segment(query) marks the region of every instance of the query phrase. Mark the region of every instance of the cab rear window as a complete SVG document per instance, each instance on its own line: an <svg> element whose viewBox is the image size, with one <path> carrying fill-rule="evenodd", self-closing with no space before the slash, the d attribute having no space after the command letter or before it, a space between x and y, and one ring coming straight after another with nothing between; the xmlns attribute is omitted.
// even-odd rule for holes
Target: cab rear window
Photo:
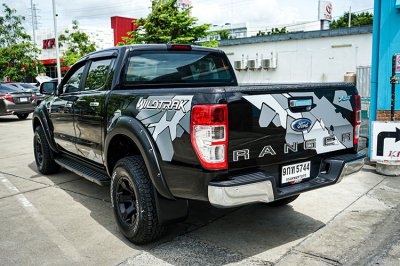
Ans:
<svg viewBox="0 0 400 266"><path fill-rule="evenodd" d="M215 52L191 51L167 51L136 51L130 55L124 78L124 84L138 85L143 84L193 84L218 83L230 85L235 82L230 66L220 54Z"/></svg>

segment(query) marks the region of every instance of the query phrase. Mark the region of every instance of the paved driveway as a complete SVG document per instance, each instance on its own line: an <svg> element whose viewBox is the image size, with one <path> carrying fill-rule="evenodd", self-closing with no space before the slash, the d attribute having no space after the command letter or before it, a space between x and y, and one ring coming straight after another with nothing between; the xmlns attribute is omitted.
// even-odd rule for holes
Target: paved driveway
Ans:
<svg viewBox="0 0 400 266"><path fill-rule="evenodd" d="M378 176L370 166L366 167L359 173L347 177L338 185L301 195L293 204L279 208L270 208L261 204L226 210L216 209L203 202L190 202L190 214L185 222L172 226L166 236L156 243L140 247L127 242L118 231L113 216L107 187L100 187L66 170L51 176L43 176L37 172L33 157L31 120L21 121L12 117L0 117L0 265L39 265L48 264L71 265L221 265L225 264L238 265L336 265L367 264L400 265L400 178Z"/></svg>

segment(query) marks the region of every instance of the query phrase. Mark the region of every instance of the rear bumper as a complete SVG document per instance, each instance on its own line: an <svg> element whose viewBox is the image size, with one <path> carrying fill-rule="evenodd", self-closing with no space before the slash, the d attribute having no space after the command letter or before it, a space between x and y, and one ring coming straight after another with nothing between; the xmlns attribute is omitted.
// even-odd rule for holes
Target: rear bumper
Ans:
<svg viewBox="0 0 400 266"><path fill-rule="evenodd" d="M211 204L216 207L222 208L226 208L259 202L270 202L301 193L323 187L338 183L346 176L358 171L364 166L364 161L366 156L364 152L360 152L356 154L349 154L328 158L324 160L322 169L328 169L320 172L318 176L306 182L283 188L276 187L275 177L270 176L266 173L260 171L233 177L229 180L223 181L210 182L208 186L208 197Z"/></svg>

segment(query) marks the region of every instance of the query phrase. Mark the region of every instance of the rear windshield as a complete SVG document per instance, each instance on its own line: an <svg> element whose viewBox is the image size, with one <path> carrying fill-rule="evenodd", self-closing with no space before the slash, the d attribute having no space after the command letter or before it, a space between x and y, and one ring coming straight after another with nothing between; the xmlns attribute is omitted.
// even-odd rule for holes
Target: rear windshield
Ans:
<svg viewBox="0 0 400 266"><path fill-rule="evenodd" d="M170 84L203 84L207 83L218 84L231 85L235 83L230 66L220 54L215 52L185 51L137 51L132 53L129 59L124 79L124 84L140 85L155 84L153 85Z"/></svg>
<svg viewBox="0 0 400 266"><path fill-rule="evenodd" d="M1 84L0 86L0 90L3 92L19 92L24 91L23 89L16 86L12 84Z"/></svg>
<svg viewBox="0 0 400 266"><path fill-rule="evenodd" d="M33 89L31 90L37 89L37 87L31 84L25 83L20 83L20 86L24 87L26 89Z"/></svg>

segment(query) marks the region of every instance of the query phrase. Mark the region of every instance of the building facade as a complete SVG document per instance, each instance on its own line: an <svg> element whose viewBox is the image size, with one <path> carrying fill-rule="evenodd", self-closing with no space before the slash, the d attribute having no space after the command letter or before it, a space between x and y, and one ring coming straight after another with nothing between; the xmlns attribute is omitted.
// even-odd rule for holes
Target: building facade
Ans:
<svg viewBox="0 0 400 266"><path fill-rule="evenodd" d="M358 66L371 66L372 37L372 26L365 26L334 30L330 30L290 33L285 34L253 37L229 40L221 40L220 49L224 50L234 67L239 83L278 83L311 82L334 82L343 81L346 72L356 72Z"/></svg>
<svg viewBox="0 0 400 266"><path fill-rule="evenodd" d="M57 77L56 62L56 54L54 33L54 29L47 28L36 31L36 45L41 51L38 56L39 60L43 63L46 69L46 75L50 77ZM80 31L84 32L89 35L90 41L96 43L96 49L99 50L107 48L114 46L113 37L113 33L112 29L107 29L91 27L81 27ZM60 59L62 62L62 56L67 47L60 47ZM72 31L72 26L63 29L58 32L58 36L64 33L66 29ZM70 68L68 67L64 67L61 69L63 74Z"/></svg>

